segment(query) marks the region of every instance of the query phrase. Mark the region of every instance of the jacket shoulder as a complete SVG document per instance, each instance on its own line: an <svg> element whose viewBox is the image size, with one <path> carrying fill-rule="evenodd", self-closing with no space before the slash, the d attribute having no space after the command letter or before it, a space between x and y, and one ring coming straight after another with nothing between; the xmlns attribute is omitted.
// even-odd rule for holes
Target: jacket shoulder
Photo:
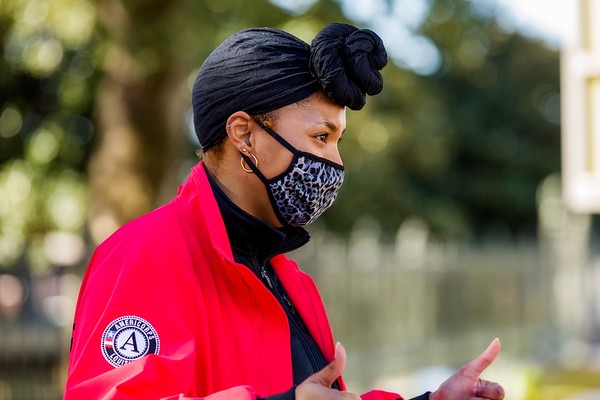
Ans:
<svg viewBox="0 0 600 400"><path fill-rule="evenodd" d="M128 247L132 250L150 244L158 242L163 242L172 235L183 230L179 222L179 218L173 204L170 203L126 223L114 232L98 246L97 251L101 252L116 247Z"/></svg>
<svg viewBox="0 0 600 400"><path fill-rule="evenodd" d="M179 217L172 203L170 203L125 224L116 231L97 247L88 267L88 273L93 274L99 270L113 270L136 269L136 265L142 266L146 273L155 268L161 268L167 260L174 261L174 256L178 254L185 254L186 244L184 230Z"/></svg>

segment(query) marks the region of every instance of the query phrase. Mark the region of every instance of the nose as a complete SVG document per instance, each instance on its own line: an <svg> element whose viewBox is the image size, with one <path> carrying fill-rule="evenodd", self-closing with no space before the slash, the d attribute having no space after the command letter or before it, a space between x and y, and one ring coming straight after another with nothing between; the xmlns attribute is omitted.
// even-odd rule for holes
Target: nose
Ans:
<svg viewBox="0 0 600 400"><path fill-rule="evenodd" d="M342 157L341 156L337 142L333 147L333 148L327 158L331 161L341 165L343 165Z"/></svg>

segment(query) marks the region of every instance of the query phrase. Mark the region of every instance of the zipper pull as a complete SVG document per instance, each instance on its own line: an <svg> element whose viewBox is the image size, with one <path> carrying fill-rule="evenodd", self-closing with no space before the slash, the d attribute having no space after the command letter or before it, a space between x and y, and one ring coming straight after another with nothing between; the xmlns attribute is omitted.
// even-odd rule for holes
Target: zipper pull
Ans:
<svg viewBox="0 0 600 400"><path fill-rule="evenodd" d="M263 266L261 266L261 275L262 277L267 283L270 288L270 289L274 289L274 287L270 278L268 275L268 274L265 267Z"/></svg>

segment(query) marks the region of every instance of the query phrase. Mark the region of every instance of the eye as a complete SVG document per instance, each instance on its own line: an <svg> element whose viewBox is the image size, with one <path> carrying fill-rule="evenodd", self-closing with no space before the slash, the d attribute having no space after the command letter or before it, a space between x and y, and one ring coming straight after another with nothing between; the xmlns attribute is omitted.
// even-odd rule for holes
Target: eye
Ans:
<svg viewBox="0 0 600 400"><path fill-rule="evenodd" d="M326 142L329 135L328 133L323 133L316 135L315 138L320 141L324 143Z"/></svg>

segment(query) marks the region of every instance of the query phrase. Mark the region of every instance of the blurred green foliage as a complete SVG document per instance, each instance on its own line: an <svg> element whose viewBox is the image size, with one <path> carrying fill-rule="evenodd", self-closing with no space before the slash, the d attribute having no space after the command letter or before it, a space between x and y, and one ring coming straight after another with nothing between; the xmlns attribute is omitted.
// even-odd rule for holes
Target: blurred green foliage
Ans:
<svg viewBox="0 0 600 400"><path fill-rule="evenodd" d="M91 50L95 39L95 9L90 1L39 1L1 0L0 5L0 35L2 39L0 72L0 266L11 266L26 257L25 262L36 272L42 273L50 267L50 257L46 256L44 248L48 233L60 231L80 236L84 234L87 211L87 193L84 172L90 149L94 128L90 117L93 104L93 88L97 74Z"/></svg>
<svg viewBox="0 0 600 400"><path fill-rule="evenodd" d="M24 258L35 270L44 271L52 264L43 247L48 232L67 232L84 237L89 228L88 215L113 218L113 224L120 224L168 199L185 173L169 174L169 170L185 171L195 161L193 141L186 141L185 115L189 106L189 83L205 56L229 34L250 26L276 26L309 40L325 23L347 20L344 0L298 1L185 0L169 1L106 0L0 0L0 266L11 266ZM439 0L428 2L428 15L414 32L434 44L439 64L430 74L411 70L391 53L392 62L384 71L386 88L359 113L348 112L348 132L341 147L349 176L338 201L320 223L344 235L362 215L378 220L386 236L394 235L401 223L409 216L421 217L439 238L473 240L489 236L513 237L536 234L535 194L540 179L559 169L559 54L539 42L502 29L492 14L468 0ZM382 11L387 14L398 2L382 1Z"/></svg>
<svg viewBox="0 0 600 400"><path fill-rule="evenodd" d="M369 112L351 116L349 126L351 131L346 159L350 175L338 202L326 217L331 221L330 227L342 225L348 230L356 216L366 212L381 222L386 233L392 234L407 216L418 216L425 220L437 235L455 240L513 239L522 235L534 237L537 229L535 199L538 184L543 177L560 169L559 111L559 54L538 42L503 30L492 15L477 13L477 2L453 0L436 0L432 5L429 16L419 30L435 44L441 56L440 67L430 76L421 76L393 66L385 70L386 86L382 95L372 99ZM372 145L376 141L383 141L386 146Z"/></svg>
<svg viewBox="0 0 600 400"><path fill-rule="evenodd" d="M568 398L588 398L590 399L599 394L600 372L592 370L566 369L562 368L549 368L541 371L535 376L531 380L529 387L525 396L525 400L560 400Z"/></svg>

